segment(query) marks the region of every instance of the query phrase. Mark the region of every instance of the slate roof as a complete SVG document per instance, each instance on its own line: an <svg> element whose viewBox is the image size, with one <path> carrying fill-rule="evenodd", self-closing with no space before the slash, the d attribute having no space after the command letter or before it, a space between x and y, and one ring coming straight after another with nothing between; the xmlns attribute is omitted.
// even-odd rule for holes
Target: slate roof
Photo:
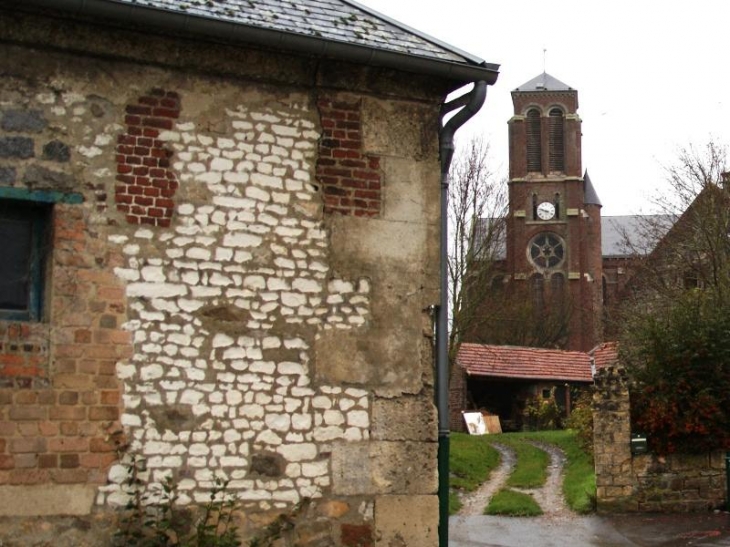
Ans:
<svg viewBox="0 0 730 547"><path fill-rule="evenodd" d="M238 24L276 30L290 33L311 35L329 40L356 43L376 48L392 50L413 55L462 62L467 54L458 53L456 49L439 42L363 6L344 0L116 0L122 3L141 5L157 9L186 13L192 16L211 18Z"/></svg>
<svg viewBox="0 0 730 547"><path fill-rule="evenodd" d="M649 254L657 244L656 237L659 232L663 231L665 236L676 220L669 215L626 215L622 216L601 216L601 248L603 258L618 258L632 256L632 251L625 246L626 235L637 251L643 255Z"/></svg>
<svg viewBox="0 0 730 547"><path fill-rule="evenodd" d="M481 79L492 85L496 79L499 65L492 64L381 14L352 0L24 0L24 4L32 4L129 23L141 24L206 35L212 38L245 41L318 55L343 58L364 64L378 64L430 74L439 66L437 74L468 82ZM388 53L399 57L402 61L396 62L379 53ZM446 71L442 65L452 68Z"/></svg>
<svg viewBox="0 0 730 547"><path fill-rule="evenodd" d="M518 87L513 91L520 92L551 91L572 91L574 89L556 78L544 72L543 73Z"/></svg>
<svg viewBox="0 0 730 547"><path fill-rule="evenodd" d="M592 382L590 355L583 352L510 346L501 346L464 343L460 347L457 357L457 364L465 369L467 374L476 376L533 380L552 380L572 382Z"/></svg>
<svg viewBox="0 0 730 547"><path fill-rule="evenodd" d="M496 260L502 260L506 259L506 227L504 218L481 217L476 220L473 245L475 249L479 249L480 258ZM493 238L493 241L486 241L489 237Z"/></svg>
<svg viewBox="0 0 730 547"><path fill-rule="evenodd" d="M588 174L588 172L586 169L584 176L584 203L587 205L597 205L601 206L602 204L593 184Z"/></svg>

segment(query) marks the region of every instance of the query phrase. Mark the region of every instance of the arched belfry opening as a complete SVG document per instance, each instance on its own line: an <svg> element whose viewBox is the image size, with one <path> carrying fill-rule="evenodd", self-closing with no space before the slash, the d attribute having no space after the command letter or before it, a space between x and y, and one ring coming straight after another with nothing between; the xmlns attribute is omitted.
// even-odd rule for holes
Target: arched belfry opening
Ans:
<svg viewBox="0 0 730 547"><path fill-rule="evenodd" d="M541 161L542 157L541 134L541 116L540 111L536 108L532 108L527 112L526 119L526 143L527 169L528 173L541 172L542 170Z"/></svg>
<svg viewBox="0 0 730 547"><path fill-rule="evenodd" d="M549 170L551 173L564 171L564 116L563 111L559 108L555 107L550 110L548 120L548 140L549 144L548 148Z"/></svg>

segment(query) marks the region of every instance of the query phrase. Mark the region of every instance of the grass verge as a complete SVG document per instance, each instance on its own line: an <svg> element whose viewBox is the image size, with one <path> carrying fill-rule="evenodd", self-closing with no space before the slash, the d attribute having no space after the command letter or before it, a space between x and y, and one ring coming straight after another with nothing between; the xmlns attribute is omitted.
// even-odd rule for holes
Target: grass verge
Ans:
<svg viewBox="0 0 730 547"><path fill-rule="evenodd" d="M515 467L507 481L508 486L519 488L537 488L545 484L547 477L547 468L550 461L549 455L544 451L527 442L518 434L504 434L499 436L493 435L492 440L506 445L510 447L515 451L516 459Z"/></svg>
<svg viewBox="0 0 730 547"><path fill-rule="evenodd" d="M503 489L496 493L492 498L484 513L488 515L527 516L538 516L542 514L541 508L531 495L508 489Z"/></svg>
<svg viewBox="0 0 730 547"><path fill-rule="evenodd" d="M472 436L460 433L453 433L450 438L450 489L449 506L450 514L455 514L462 507L458 497L458 491L474 491L487 480L492 470L499 464L500 458L498 451L491 446L487 436Z"/></svg>
<svg viewBox="0 0 730 547"><path fill-rule="evenodd" d="M519 472L516 479L510 478L509 485L516 487L535 487L544 484L549 460L549 455L529 445L526 441L536 441L555 445L562 449L566 456L566 462L564 470L563 491L568 506L574 511L581 514L589 513L595 510L596 483L592 456L586 453L579 445L575 430L554 431L512 433L497 435L473 436L456 433L452 434L450 463L452 489L464 491L473 491L488 478L491 470L499 464L499 453L489 445L496 442L508 445L517 451L518 464L514 472ZM458 496L453 490L450 499L450 514L456 513L461 506L458 500ZM492 514L521 514L518 507L515 513L489 513Z"/></svg>
<svg viewBox="0 0 730 547"><path fill-rule="evenodd" d="M531 440L553 444L562 449L566 457L566 464L564 469L563 492L568 506L574 511L581 514L589 513L595 510L596 493L595 470L592 456L584 451L580 446L576 431L572 430L561 430L557 431L545 431L520 434Z"/></svg>

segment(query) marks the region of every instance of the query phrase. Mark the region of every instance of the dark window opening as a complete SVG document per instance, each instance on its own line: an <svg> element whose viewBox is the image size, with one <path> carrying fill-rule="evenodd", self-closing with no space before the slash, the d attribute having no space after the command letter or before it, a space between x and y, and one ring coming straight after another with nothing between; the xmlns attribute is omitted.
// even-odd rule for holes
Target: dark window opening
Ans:
<svg viewBox="0 0 730 547"><path fill-rule="evenodd" d="M560 299L563 294L565 283L565 276L561 273L554 273L551 278L551 291L554 298Z"/></svg>
<svg viewBox="0 0 730 547"><path fill-rule="evenodd" d="M531 279L532 299L533 306L535 313L539 313L544 307L544 280L543 276L539 274L534 274Z"/></svg>
<svg viewBox="0 0 730 547"><path fill-rule="evenodd" d="M537 212L538 203L537 194L533 192L532 197L532 220L536 220L538 219Z"/></svg>
<svg viewBox="0 0 730 547"><path fill-rule="evenodd" d="M564 119L562 110L558 108L552 108L549 113L549 123L548 127L549 131L549 172L560 172L564 171Z"/></svg>
<svg viewBox="0 0 730 547"><path fill-rule="evenodd" d="M3 255L0 264L0 319L13 320L27 320L36 321L41 319L44 281L45 275L45 257L48 246L47 234L51 209L49 205L13 200L2 200L0 204L0 240L3 246Z"/></svg>
<svg viewBox="0 0 730 547"><path fill-rule="evenodd" d="M540 112L536 109L532 109L527 112L526 120L527 122L526 128L527 148L527 172L542 172L541 163L541 119Z"/></svg>
<svg viewBox="0 0 730 547"><path fill-rule="evenodd" d="M702 284L699 276L697 271L693 269L684 272L683 279L683 286L685 289L702 288Z"/></svg>
<svg viewBox="0 0 730 547"><path fill-rule="evenodd" d="M555 193L554 200L555 213L555 217L556 219L560 219L561 215L560 210L560 195L559 193Z"/></svg>
<svg viewBox="0 0 730 547"><path fill-rule="evenodd" d="M504 287L504 276L502 275L496 275L492 280L491 285L491 289L494 291L498 291L503 289Z"/></svg>

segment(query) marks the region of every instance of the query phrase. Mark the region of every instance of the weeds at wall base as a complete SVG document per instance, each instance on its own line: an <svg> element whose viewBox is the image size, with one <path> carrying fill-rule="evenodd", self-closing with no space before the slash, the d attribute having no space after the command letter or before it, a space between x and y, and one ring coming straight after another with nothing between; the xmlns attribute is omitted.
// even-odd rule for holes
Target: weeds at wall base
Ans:
<svg viewBox="0 0 730 547"><path fill-rule="evenodd" d="M167 477L164 483L155 491L145 490L140 474L145 471L145 461L132 455L128 457L128 477L124 484L130 499L120 514L112 542L112 547L240 547L244 545L240 539L234 521L237 504L232 495L227 492L228 481L217 476L208 501L204 505L192 508L178 505L177 485L172 477ZM286 513L280 515L251 539L246 542L246 547L271 547L281 538L294 531L297 517L309 505L310 499L305 498Z"/></svg>

